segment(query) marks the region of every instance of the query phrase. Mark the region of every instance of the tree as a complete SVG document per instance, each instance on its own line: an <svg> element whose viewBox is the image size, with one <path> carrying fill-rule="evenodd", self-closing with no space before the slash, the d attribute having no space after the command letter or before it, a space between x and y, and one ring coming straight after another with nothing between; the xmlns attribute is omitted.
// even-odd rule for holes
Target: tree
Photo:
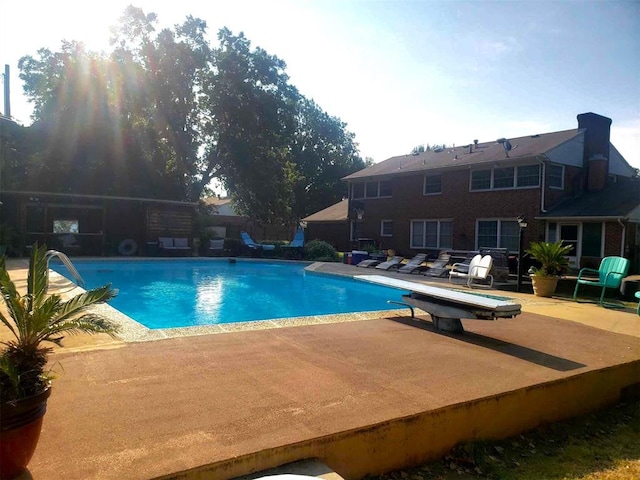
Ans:
<svg viewBox="0 0 640 480"><path fill-rule="evenodd" d="M353 136L339 119L327 115L314 102L304 99L289 82L284 61L260 48L253 48L244 34L235 35L226 28L219 31L215 48L206 40L207 23L189 15L181 25L156 31L156 14L145 14L141 9L129 6L111 35L113 50L109 55L86 51L80 42L63 42L61 52L39 49L37 57L23 56L19 64L27 95L34 104L34 121L45 133L46 148L33 160L40 170L35 183L56 186L56 191L113 194L197 201L215 178L232 194L239 211L263 222L289 222L338 200L344 190L339 178L363 167Z"/></svg>
<svg viewBox="0 0 640 480"><path fill-rule="evenodd" d="M366 164L359 155L354 134L346 130L346 124L325 112L312 100L300 98L297 119L298 124L293 149L294 160L299 174L296 180L293 217L302 218L337 202L347 193L347 186L340 180L346 175L365 168Z"/></svg>

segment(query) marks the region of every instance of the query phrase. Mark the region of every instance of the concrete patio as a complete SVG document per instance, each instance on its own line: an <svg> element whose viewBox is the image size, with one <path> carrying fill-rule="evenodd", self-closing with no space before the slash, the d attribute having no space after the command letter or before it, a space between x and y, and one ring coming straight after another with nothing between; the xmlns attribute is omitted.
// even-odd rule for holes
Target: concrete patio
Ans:
<svg viewBox="0 0 640 480"><path fill-rule="evenodd" d="M463 320L465 335L436 333L427 316L411 320L408 309L367 320L316 324L128 343L106 337L71 337L68 350L58 350L50 360L57 375L38 448L29 468L33 479L227 479L314 457L344 478L353 479L436 459L461 440L505 437L536 426L601 408L638 392L640 373L640 319L631 308L621 311L554 298L545 300L531 295L490 291L519 300L524 312L514 319L488 321ZM309 268L320 273L348 275L364 274L363 269L341 264L315 264ZM427 282L425 277L406 275L401 278Z"/></svg>

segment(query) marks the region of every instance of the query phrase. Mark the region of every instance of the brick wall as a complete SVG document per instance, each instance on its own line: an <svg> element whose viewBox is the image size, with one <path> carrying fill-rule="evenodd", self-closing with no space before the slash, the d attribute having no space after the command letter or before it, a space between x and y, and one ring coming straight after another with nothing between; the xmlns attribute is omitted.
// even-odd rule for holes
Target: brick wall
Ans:
<svg viewBox="0 0 640 480"><path fill-rule="evenodd" d="M605 235L604 256L620 256L621 254L622 231L623 231L622 227L619 223L615 222L605 222Z"/></svg>
<svg viewBox="0 0 640 480"><path fill-rule="evenodd" d="M423 195L423 174L398 177L392 180L392 198L366 199L360 200L364 206L365 212L362 228L362 236L373 238L387 248L393 248L403 254L411 254L417 252L410 249L410 220L415 219L453 219L453 248L467 250L475 248L476 218L489 218L514 219L521 214L525 216L528 222L528 227L523 234L526 243L544 238L543 223L533 219L540 213L540 188L473 192L469 192L469 171L447 171L442 174L442 193L438 195ZM394 219L394 233L392 238L380 236L380 221L386 219Z"/></svg>

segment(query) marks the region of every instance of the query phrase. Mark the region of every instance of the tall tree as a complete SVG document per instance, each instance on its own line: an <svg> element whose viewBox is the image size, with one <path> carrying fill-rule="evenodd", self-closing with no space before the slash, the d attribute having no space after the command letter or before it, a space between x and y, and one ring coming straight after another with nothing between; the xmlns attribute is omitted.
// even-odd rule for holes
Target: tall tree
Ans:
<svg viewBox="0 0 640 480"><path fill-rule="evenodd" d="M113 51L109 54L88 53L79 42L63 42L61 52L41 49L36 57L24 56L19 63L27 94L34 104L34 120L48 132L47 147L40 157L39 183L53 179L58 191L88 192L190 200L198 200L214 178L219 180L234 197L239 210L265 222L289 222L338 200L344 190L339 178L363 167L353 135L339 119L329 116L313 102L303 98L289 82L284 62L260 48L254 48L243 34L235 35L226 28L219 31L215 48L206 40L206 22L190 16L180 25L156 31L156 17L130 5L112 32Z"/></svg>
<svg viewBox="0 0 640 480"><path fill-rule="evenodd" d="M295 189L294 217L301 218L327 207L337 202L347 193L347 189L341 178L365 167L365 163L359 155L354 134L346 130L346 124L339 119L326 113L312 100L302 98L298 104L297 129L292 149L298 173Z"/></svg>

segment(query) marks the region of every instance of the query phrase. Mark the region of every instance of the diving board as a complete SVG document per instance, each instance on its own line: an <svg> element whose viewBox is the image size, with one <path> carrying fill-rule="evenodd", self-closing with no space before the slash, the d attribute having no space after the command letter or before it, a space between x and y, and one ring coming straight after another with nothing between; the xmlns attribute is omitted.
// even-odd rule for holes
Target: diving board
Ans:
<svg viewBox="0 0 640 480"><path fill-rule="evenodd" d="M430 314L436 329L451 332L460 333L464 332L460 318L472 319L493 320L500 318L512 318L521 313L521 305L506 297L491 296L482 294L469 293L447 288L436 287L419 283L377 275L356 275L355 279L411 292L402 296L404 301Z"/></svg>

